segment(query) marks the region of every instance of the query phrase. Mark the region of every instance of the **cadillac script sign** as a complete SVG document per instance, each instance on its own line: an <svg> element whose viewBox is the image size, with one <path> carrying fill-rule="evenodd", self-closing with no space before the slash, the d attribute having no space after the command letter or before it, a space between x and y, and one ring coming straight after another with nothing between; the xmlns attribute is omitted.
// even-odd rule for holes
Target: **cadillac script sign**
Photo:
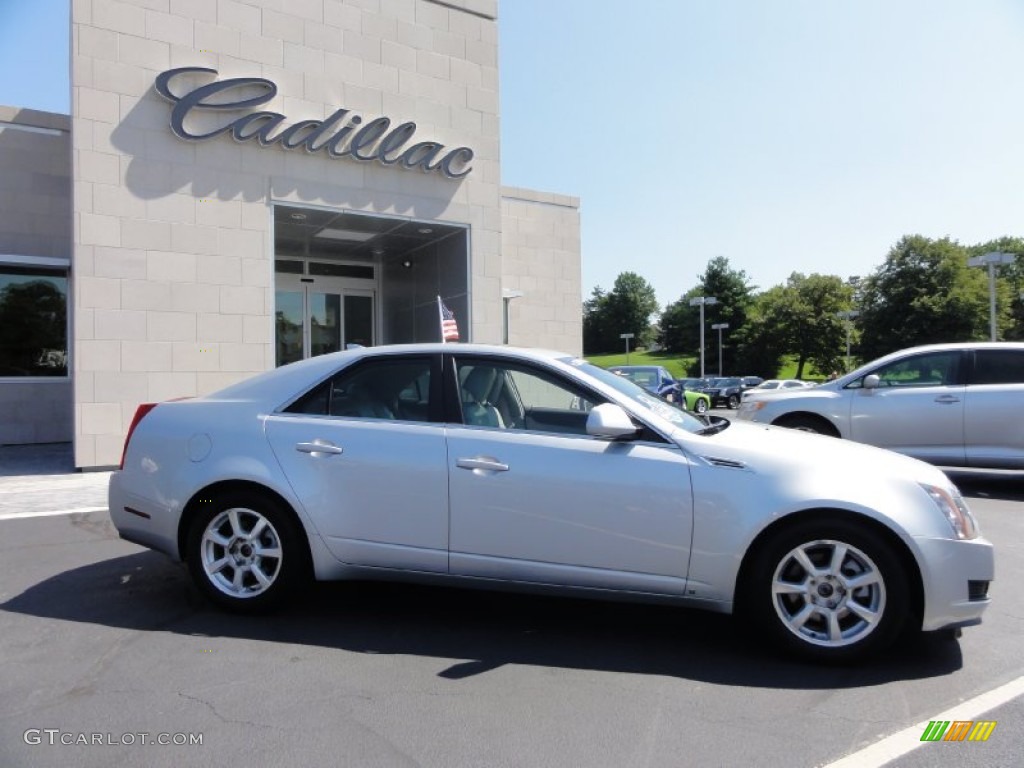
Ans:
<svg viewBox="0 0 1024 768"><path fill-rule="evenodd" d="M413 141L418 126L412 122L402 122L393 127L390 118L379 117L364 123L362 117L346 109L338 109L322 120L308 119L289 124L286 116L276 112L253 109L274 99L278 89L273 81L262 78L234 78L215 81L178 95L172 89L172 81L183 76L217 76L217 70L201 67L183 67L162 72L155 80L155 90L173 104L170 120L171 131L180 138L191 141L204 141L227 133L238 142L254 140L264 148L276 144L287 150L301 148L310 153L322 152L332 158L346 158L427 172L438 172L451 179L462 179L470 173L474 152L466 146L449 149L434 141ZM192 123L204 123L201 129Z"/></svg>

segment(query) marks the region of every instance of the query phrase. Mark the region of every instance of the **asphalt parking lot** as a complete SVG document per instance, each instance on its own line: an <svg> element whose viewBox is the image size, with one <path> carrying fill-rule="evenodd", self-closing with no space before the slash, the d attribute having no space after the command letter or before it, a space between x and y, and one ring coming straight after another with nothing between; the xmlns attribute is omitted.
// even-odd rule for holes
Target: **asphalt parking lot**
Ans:
<svg viewBox="0 0 1024 768"><path fill-rule="evenodd" d="M0 766L159 766L249 764L376 766L657 766L696 765L823 766L851 755L849 765L882 765L867 750L887 737L951 711L950 719L997 721L988 742L925 743L891 765L1019 766L1023 747L1024 700L1018 696L979 713L973 701L1023 676L1024 599L1015 588L1024 576L1024 478L960 473L956 477L997 552L997 578L984 625L966 630L960 640L926 635L865 666L846 668L805 666L774 656L738 620L694 611L394 585L320 584L286 610L270 618L233 617L212 610L192 588L183 568L116 537L104 508L105 474L0 477L0 632L4 649L0 682Z"/></svg>

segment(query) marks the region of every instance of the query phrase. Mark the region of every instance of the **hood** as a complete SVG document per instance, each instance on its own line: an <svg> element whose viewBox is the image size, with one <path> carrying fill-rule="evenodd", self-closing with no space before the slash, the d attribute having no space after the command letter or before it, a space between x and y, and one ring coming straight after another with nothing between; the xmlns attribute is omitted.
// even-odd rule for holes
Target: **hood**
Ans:
<svg viewBox="0 0 1024 768"><path fill-rule="evenodd" d="M734 420L725 430L713 435L679 434L679 443L683 448L707 462L720 466L734 465L759 474L770 473L782 476L797 474L805 477L811 475L821 481L821 487L845 488L871 480L892 479L946 486L951 484L943 472L934 466L888 450L846 440L785 428Z"/></svg>

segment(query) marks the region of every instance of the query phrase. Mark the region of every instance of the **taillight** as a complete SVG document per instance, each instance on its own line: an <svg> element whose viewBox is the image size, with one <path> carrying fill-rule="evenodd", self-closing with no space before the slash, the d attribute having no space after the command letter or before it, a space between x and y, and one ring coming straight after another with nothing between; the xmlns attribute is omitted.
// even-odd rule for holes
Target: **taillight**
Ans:
<svg viewBox="0 0 1024 768"><path fill-rule="evenodd" d="M125 458L127 453L129 443L134 431L143 418L153 409L158 405L155 403L145 403L138 406L128 429L125 441L119 468L123 470Z"/></svg>

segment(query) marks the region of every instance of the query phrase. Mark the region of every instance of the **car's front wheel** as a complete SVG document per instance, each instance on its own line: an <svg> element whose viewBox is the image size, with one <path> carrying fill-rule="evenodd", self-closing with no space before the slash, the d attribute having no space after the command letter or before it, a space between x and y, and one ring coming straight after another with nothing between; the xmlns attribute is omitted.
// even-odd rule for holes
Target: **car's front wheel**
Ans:
<svg viewBox="0 0 1024 768"><path fill-rule="evenodd" d="M737 409L740 403L740 398L738 394L729 395L727 403L728 408L733 410Z"/></svg>
<svg viewBox="0 0 1024 768"><path fill-rule="evenodd" d="M804 658L828 662L849 662L886 648L901 633L911 615L909 580L897 554L883 538L849 520L838 519L805 521L775 535L758 553L748 584L751 593L743 596L751 617L777 645Z"/></svg>
<svg viewBox="0 0 1024 768"><path fill-rule="evenodd" d="M694 404L694 408L695 412L702 415L706 413L708 409L708 405L707 401L702 398L698 398Z"/></svg>
<svg viewBox="0 0 1024 768"><path fill-rule="evenodd" d="M301 537L293 520L274 500L249 492L223 494L204 503L193 519L187 539L187 562L193 579L202 592L215 603L230 610L249 613L264 611L276 606L301 580L306 572L306 559Z"/></svg>

